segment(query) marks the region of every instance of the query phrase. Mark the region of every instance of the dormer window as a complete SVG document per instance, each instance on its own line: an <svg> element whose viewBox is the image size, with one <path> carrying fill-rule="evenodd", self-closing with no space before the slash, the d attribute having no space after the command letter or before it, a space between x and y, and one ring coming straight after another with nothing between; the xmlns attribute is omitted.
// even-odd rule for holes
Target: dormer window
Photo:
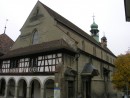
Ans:
<svg viewBox="0 0 130 98"><path fill-rule="evenodd" d="M35 29L33 33L32 44L38 44L39 42L39 38L37 29L36 31Z"/></svg>

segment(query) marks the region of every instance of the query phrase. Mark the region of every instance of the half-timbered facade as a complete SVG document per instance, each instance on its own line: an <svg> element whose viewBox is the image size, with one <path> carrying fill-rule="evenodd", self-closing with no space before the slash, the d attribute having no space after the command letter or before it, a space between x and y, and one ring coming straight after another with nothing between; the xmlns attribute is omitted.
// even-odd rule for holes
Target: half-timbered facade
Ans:
<svg viewBox="0 0 130 98"><path fill-rule="evenodd" d="M106 37L102 37L101 42L99 42L98 27L94 21L91 27L91 31L92 35L91 36L66 19L43 4L39 1L38 1L21 29L21 33L18 38L9 52L4 55L0 57L0 98L60 98L76 98L80 94L85 98L117 98L116 90L114 90L111 81L111 75L114 70L114 66L113 64L116 57L107 47L107 41Z"/></svg>

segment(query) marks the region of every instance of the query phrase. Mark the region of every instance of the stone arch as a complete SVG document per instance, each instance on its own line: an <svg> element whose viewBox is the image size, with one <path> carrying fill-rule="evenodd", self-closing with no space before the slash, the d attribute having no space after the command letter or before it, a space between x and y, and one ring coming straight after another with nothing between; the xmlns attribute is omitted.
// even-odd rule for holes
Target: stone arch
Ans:
<svg viewBox="0 0 130 98"><path fill-rule="evenodd" d="M7 81L7 86L8 84L11 79L14 80L14 81L16 85L16 81L14 77L10 77Z"/></svg>
<svg viewBox="0 0 130 98"><path fill-rule="evenodd" d="M3 78L1 78L0 81L0 96L4 96L5 94L6 84L6 80Z"/></svg>
<svg viewBox="0 0 130 98"><path fill-rule="evenodd" d="M18 84L18 89L17 94L18 98L20 97L21 98L26 98L27 94L27 82L24 78L20 78L22 79L19 79L18 83L17 86Z"/></svg>
<svg viewBox="0 0 130 98"><path fill-rule="evenodd" d="M40 84L42 88L42 83L40 79L36 77L32 77L34 78L30 79L28 84L30 87L30 83L34 80L37 80Z"/></svg>
<svg viewBox="0 0 130 98"><path fill-rule="evenodd" d="M44 98L49 98L49 97L53 98L54 96L54 78L48 78L44 83Z"/></svg>
<svg viewBox="0 0 130 98"><path fill-rule="evenodd" d="M43 87L45 85L46 81L50 79L54 80L54 77L47 77L43 82Z"/></svg>
<svg viewBox="0 0 130 98"><path fill-rule="evenodd" d="M36 78L35 78L31 79L31 81L29 83L30 91L29 95L30 93L29 97L30 95L30 98L40 98L41 96L41 89L42 85L41 84L40 79Z"/></svg>
<svg viewBox="0 0 130 98"><path fill-rule="evenodd" d="M4 79L6 84L7 84L7 79L6 81L5 77L1 77L0 80Z"/></svg>
<svg viewBox="0 0 130 98"><path fill-rule="evenodd" d="M14 97L15 95L15 86L16 82L14 78L10 78L8 81L8 82L7 86L8 84L7 91L7 97Z"/></svg>
<svg viewBox="0 0 130 98"><path fill-rule="evenodd" d="M27 87L29 84L26 78L24 77L22 77L18 79L18 81L16 85L18 85L19 81L21 80L25 80L26 84L27 82Z"/></svg>

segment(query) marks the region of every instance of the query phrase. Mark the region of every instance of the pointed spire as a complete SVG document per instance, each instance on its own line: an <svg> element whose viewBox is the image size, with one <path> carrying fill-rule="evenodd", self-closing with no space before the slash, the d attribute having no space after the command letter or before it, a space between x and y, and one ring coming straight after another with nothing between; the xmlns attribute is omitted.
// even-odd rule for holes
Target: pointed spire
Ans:
<svg viewBox="0 0 130 98"><path fill-rule="evenodd" d="M8 19L6 19L6 21L4 29L4 35L6 31L6 29L8 27L6 27Z"/></svg>
<svg viewBox="0 0 130 98"><path fill-rule="evenodd" d="M95 19L94 13L92 17L93 17L93 24L95 21L94 17Z"/></svg>

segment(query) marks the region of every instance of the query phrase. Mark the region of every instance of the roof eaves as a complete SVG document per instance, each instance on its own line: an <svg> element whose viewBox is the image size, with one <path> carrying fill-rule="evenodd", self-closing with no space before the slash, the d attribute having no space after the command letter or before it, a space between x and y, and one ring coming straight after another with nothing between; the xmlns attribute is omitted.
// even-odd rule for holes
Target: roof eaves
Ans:
<svg viewBox="0 0 130 98"><path fill-rule="evenodd" d="M1 57L1 59L3 59L15 57L29 55L46 52L59 50L60 49L65 49L69 51L71 51L75 53L76 53L76 50L75 50L66 43L63 39L58 39L60 40L49 41L51 42L46 42L39 44L28 46L29 47L20 48L13 50L9 51L8 53Z"/></svg>

